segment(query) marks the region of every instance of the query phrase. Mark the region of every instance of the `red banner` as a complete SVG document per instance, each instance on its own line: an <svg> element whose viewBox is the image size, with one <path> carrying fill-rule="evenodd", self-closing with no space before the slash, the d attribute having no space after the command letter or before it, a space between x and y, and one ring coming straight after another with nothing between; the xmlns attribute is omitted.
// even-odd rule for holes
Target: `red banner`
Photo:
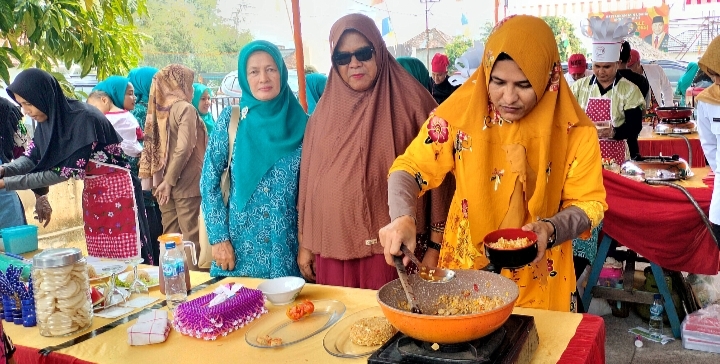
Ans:
<svg viewBox="0 0 720 364"><path fill-rule="evenodd" d="M665 4L661 6L619 11L611 11L599 13L590 13L589 17L597 16L601 18L608 17L617 20L628 18L632 20L629 32L629 36L635 36L639 37L656 49L667 52L668 40L669 5ZM701 1L699 0L685 0L688 1Z"/></svg>

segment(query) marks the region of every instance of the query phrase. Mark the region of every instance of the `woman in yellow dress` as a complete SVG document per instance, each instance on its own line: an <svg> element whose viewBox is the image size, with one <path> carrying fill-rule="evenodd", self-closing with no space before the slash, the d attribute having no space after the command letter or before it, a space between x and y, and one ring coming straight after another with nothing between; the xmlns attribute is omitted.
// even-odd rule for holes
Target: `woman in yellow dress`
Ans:
<svg viewBox="0 0 720 364"><path fill-rule="evenodd" d="M522 268L502 270L502 274L516 282L521 290L516 306L565 311L574 310L572 294L575 290L571 240L580 235L589 236L590 229L601 221L606 208L600 152L596 129L576 101L563 77L557 46L552 31L543 20L530 16L513 16L497 25L487 42L481 65L468 82L464 84L430 116L424 128L403 154L396 159L390 170L389 187L390 224L381 229L380 236L388 264L392 264L392 255L400 255L400 244L406 244L412 252L415 243L414 206L417 196L440 185L447 173L454 173L457 182L438 263L439 267L461 269L479 269L488 264L481 241L485 235L499 228L520 228L537 232L539 253L534 262ZM530 45L517 39L534 39Z"/></svg>

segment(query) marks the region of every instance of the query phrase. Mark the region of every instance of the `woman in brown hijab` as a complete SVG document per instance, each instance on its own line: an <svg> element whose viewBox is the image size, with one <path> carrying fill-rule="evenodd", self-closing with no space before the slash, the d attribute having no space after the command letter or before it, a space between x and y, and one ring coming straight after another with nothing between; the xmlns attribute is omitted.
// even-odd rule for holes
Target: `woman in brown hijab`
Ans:
<svg viewBox="0 0 720 364"><path fill-rule="evenodd" d="M155 197L158 201L162 215L163 234L174 233L183 233L184 240L196 243L196 253L199 253L199 231L197 223L201 200L199 183L207 142L207 131L195 108L191 103L194 91L193 86L194 72L183 65L171 64L155 74L151 88L145 127L144 149L140 162L140 178L151 179Z"/></svg>
<svg viewBox="0 0 720 364"><path fill-rule="evenodd" d="M324 94L308 122L301 160L298 204L300 245L298 263L304 278L324 284L375 289L397 277L395 269L385 264L382 247L378 242L378 230L390 221L387 210L387 175L393 160L405 150L431 112L437 105L430 94L391 56L373 20L361 14L352 14L340 18L332 27L330 36L332 67ZM428 233L430 223L441 232L454 188L446 183L447 188L418 204L418 233ZM429 249L425 261L435 267L439 252ZM440 240L436 231L434 241Z"/></svg>

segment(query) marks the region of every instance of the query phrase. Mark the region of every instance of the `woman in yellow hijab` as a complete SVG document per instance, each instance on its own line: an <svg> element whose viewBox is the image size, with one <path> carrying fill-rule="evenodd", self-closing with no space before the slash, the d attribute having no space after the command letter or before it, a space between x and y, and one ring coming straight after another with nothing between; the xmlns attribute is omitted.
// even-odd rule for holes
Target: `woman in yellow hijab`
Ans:
<svg viewBox="0 0 720 364"><path fill-rule="evenodd" d="M557 46L551 29L543 20L530 16L513 16L498 24L488 39L481 65L471 78L465 83L431 115L421 132L404 153L395 160L389 175L389 203L392 222L380 231L380 240L384 247L387 263L392 264L392 255L400 255L401 243L414 250L414 204L417 196L440 185L447 173L453 173L458 181L448 218L438 266L459 269L479 269L488 264L482 241L485 235L499 228L521 228L537 232L539 253L534 262L522 268L502 270L502 274L516 282L521 290L517 306L564 311L574 310L572 294L575 290L571 240L580 235L589 236L590 229L601 221L606 208L600 152L596 129L576 101L563 77ZM534 39L530 45L517 39Z"/></svg>

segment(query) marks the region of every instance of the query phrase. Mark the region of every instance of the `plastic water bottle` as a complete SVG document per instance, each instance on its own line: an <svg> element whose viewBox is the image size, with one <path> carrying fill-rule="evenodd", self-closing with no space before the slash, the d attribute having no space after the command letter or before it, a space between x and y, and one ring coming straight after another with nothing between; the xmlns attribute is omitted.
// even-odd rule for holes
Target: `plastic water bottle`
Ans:
<svg viewBox="0 0 720 364"><path fill-rule="evenodd" d="M649 331L652 336L659 338L663 336L663 319L662 315L664 306L663 307L662 296L661 294L654 294L654 301L650 308Z"/></svg>
<svg viewBox="0 0 720 364"><path fill-rule="evenodd" d="M162 258L162 267L164 279L165 291L166 299L168 307L173 312L177 306L187 300L187 294L185 278L185 257L184 252L181 248L177 248L174 241L165 242L165 252Z"/></svg>

